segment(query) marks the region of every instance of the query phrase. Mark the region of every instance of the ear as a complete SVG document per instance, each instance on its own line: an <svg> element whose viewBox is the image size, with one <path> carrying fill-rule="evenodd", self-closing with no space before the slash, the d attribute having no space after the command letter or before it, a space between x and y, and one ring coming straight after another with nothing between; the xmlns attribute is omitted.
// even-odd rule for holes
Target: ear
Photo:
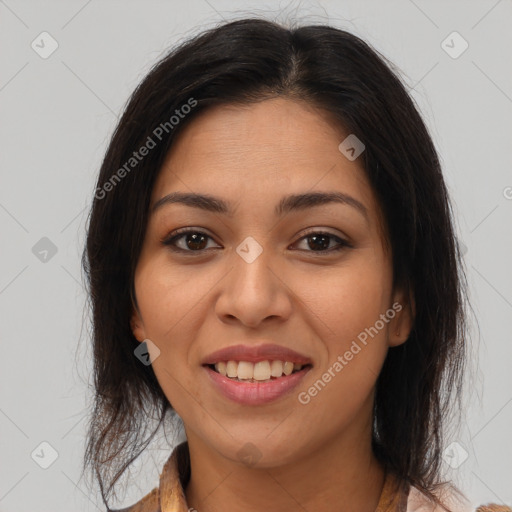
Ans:
<svg viewBox="0 0 512 512"><path fill-rule="evenodd" d="M145 328L140 314L137 308L133 307L131 320L130 321L130 326L134 336L140 342L144 341L147 338Z"/></svg>
<svg viewBox="0 0 512 512"><path fill-rule="evenodd" d="M407 292L400 288L393 295L393 300L391 310L395 312L395 315L390 322L388 333L388 345L391 347L397 346L403 344L408 339L414 323L415 313L415 305L412 291L408 288Z"/></svg>

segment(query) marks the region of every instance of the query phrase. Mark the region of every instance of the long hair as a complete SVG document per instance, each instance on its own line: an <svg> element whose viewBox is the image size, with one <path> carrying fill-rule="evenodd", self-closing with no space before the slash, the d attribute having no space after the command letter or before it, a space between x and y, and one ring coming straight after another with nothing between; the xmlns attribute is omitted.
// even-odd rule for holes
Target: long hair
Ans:
<svg viewBox="0 0 512 512"><path fill-rule="evenodd" d="M372 441L373 452L386 469L395 472L402 488L413 484L437 503L434 491L440 483L444 424L455 403L460 407L465 357L465 279L454 230L453 217L436 149L417 109L392 64L361 39L343 30L321 25L286 28L273 22L256 19L243 19L208 30L175 48L152 68L131 96L115 130L102 163L88 222L86 246L82 258L92 311L95 398L89 425L84 468L90 467L97 478L105 504L121 475L146 447L173 409L160 387L151 366L142 365L133 352L139 345L129 326L134 300L134 274L145 233L152 187L176 135L202 111L214 105L246 104L280 96L306 101L332 117L344 131L356 135L366 146L361 161L384 214L392 255L393 283L407 290L415 305L414 325L407 341L389 350L376 384ZM142 159L133 156L142 147L152 146Z"/></svg>

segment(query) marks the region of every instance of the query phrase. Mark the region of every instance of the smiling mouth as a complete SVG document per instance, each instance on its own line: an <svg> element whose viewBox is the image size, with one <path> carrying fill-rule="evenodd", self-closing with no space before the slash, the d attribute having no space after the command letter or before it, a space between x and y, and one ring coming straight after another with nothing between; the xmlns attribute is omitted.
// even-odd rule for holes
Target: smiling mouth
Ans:
<svg viewBox="0 0 512 512"><path fill-rule="evenodd" d="M283 378L298 372L306 368L310 368L312 364L303 364L277 360L265 360L254 363L246 361L237 361L232 360L228 361L221 361L217 363L204 365L212 370L234 381L250 383L262 383L269 382Z"/></svg>

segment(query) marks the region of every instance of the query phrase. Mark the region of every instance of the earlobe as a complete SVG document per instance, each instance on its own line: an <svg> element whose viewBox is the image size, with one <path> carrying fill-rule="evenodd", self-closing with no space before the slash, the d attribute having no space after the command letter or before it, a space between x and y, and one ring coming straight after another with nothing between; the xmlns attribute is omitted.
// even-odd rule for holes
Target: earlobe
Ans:
<svg viewBox="0 0 512 512"><path fill-rule="evenodd" d="M146 337L145 329L142 320L138 311L134 308L130 322L130 326L133 334L138 341L142 342Z"/></svg>
<svg viewBox="0 0 512 512"><path fill-rule="evenodd" d="M400 345L406 342L409 337L411 331L414 323L415 313L415 307L413 294L409 292L407 298L403 292L395 294L393 305L393 308L396 313L392 321L391 321L388 333L388 344L392 347Z"/></svg>

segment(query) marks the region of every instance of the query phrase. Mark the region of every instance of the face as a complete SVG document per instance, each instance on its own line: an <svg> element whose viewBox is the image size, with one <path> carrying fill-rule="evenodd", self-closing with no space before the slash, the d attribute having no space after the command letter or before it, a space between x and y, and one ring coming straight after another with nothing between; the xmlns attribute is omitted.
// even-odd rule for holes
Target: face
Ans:
<svg viewBox="0 0 512 512"><path fill-rule="evenodd" d="M154 370L163 391L184 422L187 438L232 460L239 460L244 450L253 450L254 464L271 468L344 440L369 444L375 383L389 348L405 341L410 329L410 310L399 290L392 289L392 260L384 245L386 235L378 204L358 158L351 162L337 147L349 135L308 104L280 98L245 106L219 106L204 111L181 132L167 157L153 189L150 218L135 276L135 290L138 308L134 308L131 326L137 340L150 339ZM202 194L217 200L200 202L171 200L170 193ZM288 365L279 365L278 360L296 362L294 373L286 375ZM328 200L321 194L337 194L339 201ZM313 198L292 199L303 194L319 194ZM234 352L215 355L219 350L235 348ZM225 361L229 372L236 377L223 376ZM205 365L220 362L216 370ZM186 228L190 233L175 233Z"/></svg>

